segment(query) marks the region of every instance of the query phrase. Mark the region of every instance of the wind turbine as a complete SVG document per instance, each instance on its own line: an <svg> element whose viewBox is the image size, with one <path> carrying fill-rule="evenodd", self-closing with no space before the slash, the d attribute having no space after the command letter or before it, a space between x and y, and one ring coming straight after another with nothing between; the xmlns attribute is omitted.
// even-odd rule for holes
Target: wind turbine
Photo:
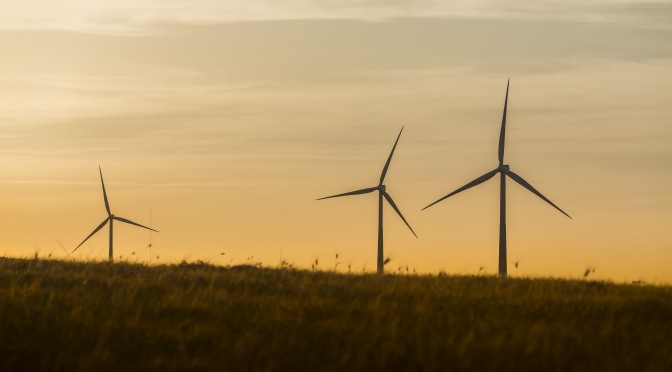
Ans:
<svg viewBox="0 0 672 372"><path fill-rule="evenodd" d="M105 206L108 216L99 226L94 229L92 233L87 236L73 251L72 254L80 247L90 238L97 232L100 230L109 222L109 261L112 262L113 260L113 224L114 220L115 220L147 229L151 231L159 232L157 230L150 228L129 220L121 217L116 216L113 214L111 212L105 188L102 173L102 169L99 168L100 174Z"/></svg>
<svg viewBox="0 0 672 372"><path fill-rule="evenodd" d="M505 181L507 176L545 201L562 213L571 219L571 217L548 199L521 177L509 169L509 165L504 163L505 130L508 100L509 82L507 82L507 88L500 134L498 154L499 160L499 166L495 169L481 176L425 207L424 210L445 199L482 183L492 178L498 173L500 173L500 226L499 249L499 275L503 277L507 276L507 253L506 230L506 186Z"/></svg>
<svg viewBox="0 0 672 372"><path fill-rule="evenodd" d="M378 190L378 203L379 207L378 214L378 245L377 268L377 272L382 275L384 271L383 244L383 199L384 197L408 227L417 239L417 236L402 214L393 200L386 190L386 187L383 183L391 161L394 152L404 127L402 127L380 176L379 182L378 186L363 189L317 199L320 200L338 197L371 193Z"/></svg>

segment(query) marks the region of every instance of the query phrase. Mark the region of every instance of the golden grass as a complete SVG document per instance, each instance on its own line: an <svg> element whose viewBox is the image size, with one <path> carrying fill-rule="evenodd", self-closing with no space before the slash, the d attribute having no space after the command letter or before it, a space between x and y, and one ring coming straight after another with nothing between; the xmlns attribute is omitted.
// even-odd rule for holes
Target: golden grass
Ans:
<svg viewBox="0 0 672 372"><path fill-rule="evenodd" d="M152 370L440 370L536 370L540 371L595 370L672 371L672 287L617 285L603 282L544 279L499 279L495 277L405 276L354 275L247 267L217 267L199 264L148 267L135 264L82 263L38 260L0 259L0 371L36 370L103 371Z"/></svg>

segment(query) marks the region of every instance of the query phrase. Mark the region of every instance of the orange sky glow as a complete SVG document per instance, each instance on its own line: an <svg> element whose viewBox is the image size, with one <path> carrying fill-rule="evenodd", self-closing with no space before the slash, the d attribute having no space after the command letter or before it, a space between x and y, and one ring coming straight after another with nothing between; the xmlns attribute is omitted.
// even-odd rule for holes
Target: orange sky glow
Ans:
<svg viewBox="0 0 672 372"><path fill-rule="evenodd" d="M377 197L373 194L318 201L314 199L375 185L399 130L405 126L386 179L387 189L420 239L414 237L390 207L385 209L385 250L391 261L385 270L457 274L496 274L499 214L498 180L492 180L421 212L424 206L497 166L497 144L507 78L511 78L507 127L506 163L573 218L569 219L512 181L507 182L509 275L581 278L587 268L599 279L672 283L672 7L667 2L566 1L456 2L449 7L434 1L399 2L353 1L341 6L329 1L195 1L63 2L58 8L29 1L9 1L0 20L0 172L0 255L25 257L35 255L81 260L107 259L106 229L69 254L106 216L98 174L101 165L113 212L146 225L152 212L154 263L202 260L217 264L261 263L271 267L283 260L306 269L317 259L322 270L373 272L376 264ZM115 257L134 262L149 261L149 232L115 223Z"/></svg>

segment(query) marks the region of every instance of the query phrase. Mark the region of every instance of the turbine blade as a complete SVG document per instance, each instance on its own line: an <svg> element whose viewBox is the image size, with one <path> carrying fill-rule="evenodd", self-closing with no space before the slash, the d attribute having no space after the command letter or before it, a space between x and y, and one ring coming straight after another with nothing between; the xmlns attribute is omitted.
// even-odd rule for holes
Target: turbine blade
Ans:
<svg viewBox="0 0 672 372"><path fill-rule="evenodd" d="M393 208L401 218L416 238L418 238L417 234L414 232L410 225L406 220L396 205L390 195L385 192L386 193L382 193L388 202Z"/></svg>
<svg viewBox="0 0 672 372"><path fill-rule="evenodd" d="M109 217L108 217L90 234L71 252L73 253L80 247L90 238L97 232L104 227L109 220Z"/></svg>
<svg viewBox="0 0 672 372"><path fill-rule="evenodd" d="M460 188L441 198L422 209L423 210L428 208L449 197L466 190L482 183L490 179L496 175L499 169L496 169L483 175L472 181Z"/></svg>
<svg viewBox="0 0 672 372"><path fill-rule="evenodd" d="M553 203L538 191L526 181L522 177L509 170L504 173L515 181L548 203L562 213L571 219L572 217L565 212Z"/></svg>
<svg viewBox="0 0 672 372"><path fill-rule="evenodd" d="M108 201L105 188L102 174L102 170L99 165L99 169L101 181L104 197L105 206L107 211L108 215L111 215L110 207Z"/></svg>
<svg viewBox="0 0 672 372"><path fill-rule="evenodd" d="M315 200L321 200L331 198L346 196L353 195L364 194L372 192L378 189L377 187L370 187L372 188L368 188L354 191L341 194L334 195L317 199Z"/></svg>
<svg viewBox="0 0 672 372"><path fill-rule="evenodd" d="M382 184L384 180L390 164L393 154L395 150L400 137L403 131L404 127L402 125L402 128L396 140L394 145L388 158L381 174L379 184L383 185Z"/></svg>
<svg viewBox="0 0 672 372"><path fill-rule="evenodd" d="M499 140L499 147L498 154L500 165L502 165L504 161L505 136L505 131L507 111L509 87L510 79L507 82L507 87L503 115L501 128Z"/></svg>
<svg viewBox="0 0 672 372"><path fill-rule="evenodd" d="M145 226L132 221L127 219L116 216L112 217L116 220L129 224L144 228L158 233L159 231Z"/></svg>

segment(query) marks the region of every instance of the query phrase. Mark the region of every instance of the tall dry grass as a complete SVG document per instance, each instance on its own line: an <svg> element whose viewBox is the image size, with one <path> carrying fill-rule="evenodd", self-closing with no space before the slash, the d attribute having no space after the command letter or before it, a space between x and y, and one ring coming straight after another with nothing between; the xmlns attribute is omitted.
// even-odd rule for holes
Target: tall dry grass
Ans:
<svg viewBox="0 0 672 372"><path fill-rule="evenodd" d="M0 371L34 370L103 371L152 370L439 370L535 370L542 371L592 370L672 371L672 287L616 285L602 282L543 279L499 279L495 277L403 276L351 275L249 267L226 268L203 265L146 266L134 264L83 263L37 260L0 259Z"/></svg>

